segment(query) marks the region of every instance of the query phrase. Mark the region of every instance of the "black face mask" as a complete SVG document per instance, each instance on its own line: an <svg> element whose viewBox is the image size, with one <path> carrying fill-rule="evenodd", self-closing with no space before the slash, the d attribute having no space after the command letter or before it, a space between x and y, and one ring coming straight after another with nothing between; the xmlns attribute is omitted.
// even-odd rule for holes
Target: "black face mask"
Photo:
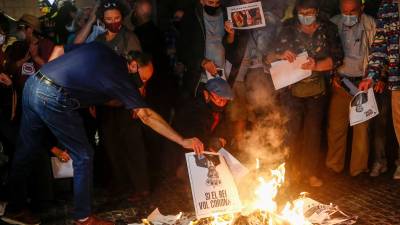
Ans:
<svg viewBox="0 0 400 225"><path fill-rule="evenodd" d="M216 15L218 10L220 7L214 7L206 5L204 5L204 8L203 6L205 12L209 15L212 16Z"/></svg>
<svg viewBox="0 0 400 225"><path fill-rule="evenodd" d="M137 72L135 73L130 73L130 78L131 82L135 83L134 84L137 88L141 88L144 84L140 77L139 73Z"/></svg>
<svg viewBox="0 0 400 225"><path fill-rule="evenodd" d="M172 23L175 28L175 29L180 30L181 24L181 22L177 20L173 20Z"/></svg>
<svg viewBox="0 0 400 225"><path fill-rule="evenodd" d="M225 107L221 107L216 105L213 101L210 100L207 104L210 109L214 112L220 113L224 111L225 109Z"/></svg>

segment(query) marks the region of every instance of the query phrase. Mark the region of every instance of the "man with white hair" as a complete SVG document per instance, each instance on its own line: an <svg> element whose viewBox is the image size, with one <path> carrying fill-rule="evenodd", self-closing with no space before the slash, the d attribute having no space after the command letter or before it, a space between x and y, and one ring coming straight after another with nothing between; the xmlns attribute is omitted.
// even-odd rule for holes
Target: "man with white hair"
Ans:
<svg viewBox="0 0 400 225"><path fill-rule="evenodd" d="M360 83L366 70L368 62L369 49L372 45L375 34L375 22L373 18L363 13L361 0L341 0L340 5L341 13L331 19L338 27L345 55L343 63L337 70L337 74L334 80L328 118L328 152L326 162L327 167L335 172L340 172L344 169L347 135L349 124L349 106L352 96L340 84L340 79L347 79L356 86ZM352 153L350 164L350 175L355 176L368 169L369 142L368 141L368 122L364 122L353 127Z"/></svg>

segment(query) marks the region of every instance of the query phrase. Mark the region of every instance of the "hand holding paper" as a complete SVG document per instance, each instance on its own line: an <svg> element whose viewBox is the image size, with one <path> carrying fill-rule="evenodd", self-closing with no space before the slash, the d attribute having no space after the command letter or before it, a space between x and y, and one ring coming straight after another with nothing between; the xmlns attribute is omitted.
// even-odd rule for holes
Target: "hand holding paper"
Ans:
<svg viewBox="0 0 400 225"><path fill-rule="evenodd" d="M312 66L312 61L311 64L308 55L306 51L296 56L293 62L290 62L290 60L293 60L293 55L288 51L284 53L283 57L289 60L282 60L275 62L271 63L270 73L276 90L283 88L300 81L308 77L312 74L312 70L306 70L302 68L305 63L308 67ZM309 63L311 65L306 64ZM315 65L315 60L314 63Z"/></svg>

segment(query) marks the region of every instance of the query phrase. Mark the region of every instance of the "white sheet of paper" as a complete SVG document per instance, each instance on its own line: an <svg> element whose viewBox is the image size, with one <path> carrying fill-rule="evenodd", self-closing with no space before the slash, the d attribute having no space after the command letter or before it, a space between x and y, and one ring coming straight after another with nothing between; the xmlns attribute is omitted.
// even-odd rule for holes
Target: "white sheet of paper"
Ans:
<svg viewBox="0 0 400 225"><path fill-rule="evenodd" d="M229 78L232 68L232 63L231 65L230 61L226 60L225 63L225 68L224 68L225 70L225 74L226 78Z"/></svg>
<svg viewBox="0 0 400 225"><path fill-rule="evenodd" d="M301 69L301 65L308 62L308 56L307 52L302 52L304 53L299 54L294 62L290 63L290 62L286 60L282 60L275 62L271 63L270 71L274 86L276 90L286 87L290 85L298 82L312 75L312 70L305 70Z"/></svg>
<svg viewBox="0 0 400 225"><path fill-rule="evenodd" d="M53 173L54 178L58 179L59 178L72 178L73 176L73 171L72 160L70 160L67 162L60 162L57 157L51 157L51 161Z"/></svg>
<svg viewBox="0 0 400 225"><path fill-rule="evenodd" d="M379 114L379 112L378 108L374 94L374 92L372 88L370 88L367 92L363 92L361 91L356 94L351 101L349 107L349 111L350 125L353 126L369 120Z"/></svg>
<svg viewBox="0 0 400 225"><path fill-rule="evenodd" d="M233 177L223 156L217 153L206 152L202 155L198 156L193 152L185 154L192 192L195 211L197 220L198 219L209 217L216 215L235 213L241 211L242 207L237 188Z"/></svg>
<svg viewBox="0 0 400 225"><path fill-rule="evenodd" d="M227 164L237 184L238 183L239 183L242 177L246 176L249 172L249 169L246 167L238 160L225 149L223 148L222 148L217 152L222 155L226 161Z"/></svg>
<svg viewBox="0 0 400 225"><path fill-rule="evenodd" d="M7 202L0 202L0 216L3 216L4 215L7 204Z"/></svg>
<svg viewBox="0 0 400 225"><path fill-rule="evenodd" d="M181 218L182 214L183 213L180 213L176 215L169 215L165 216L162 214L160 212L158 208L157 208L148 216L147 220L156 225L168 224L170 225L174 224Z"/></svg>

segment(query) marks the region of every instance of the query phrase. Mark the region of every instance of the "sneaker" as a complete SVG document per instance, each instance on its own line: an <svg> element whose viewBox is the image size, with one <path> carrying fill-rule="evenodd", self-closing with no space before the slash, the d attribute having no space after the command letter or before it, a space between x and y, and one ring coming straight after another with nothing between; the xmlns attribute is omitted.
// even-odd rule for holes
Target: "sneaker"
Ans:
<svg viewBox="0 0 400 225"><path fill-rule="evenodd" d="M386 163L381 163L377 162L373 164L370 174L371 177L376 177L383 173L385 173L387 171L387 167Z"/></svg>
<svg viewBox="0 0 400 225"><path fill-rule="evenodd" d="M1 218L3 221L9 224L18 225L39 225L41 222L39 218L34 215L28 210L22 210L18 212L8 212L6 211L5 215Z"/></svg>
<svg viewBox="0 0 400 225"><path fill-rule="evenodd" d="M77 220L76 220L74 224L77 225L114 225L114 223L110 221L99 219L93 216L89 216L91 217L88 217L88 219L82 222L81 222Z"/></svg>
<svg viewBox="0 0 400 225"><path fill-rule="evenodd" d="M397 179L396 180L400 179L400 166L397 166L396 170L393 176L393 179Z"/></svg>

